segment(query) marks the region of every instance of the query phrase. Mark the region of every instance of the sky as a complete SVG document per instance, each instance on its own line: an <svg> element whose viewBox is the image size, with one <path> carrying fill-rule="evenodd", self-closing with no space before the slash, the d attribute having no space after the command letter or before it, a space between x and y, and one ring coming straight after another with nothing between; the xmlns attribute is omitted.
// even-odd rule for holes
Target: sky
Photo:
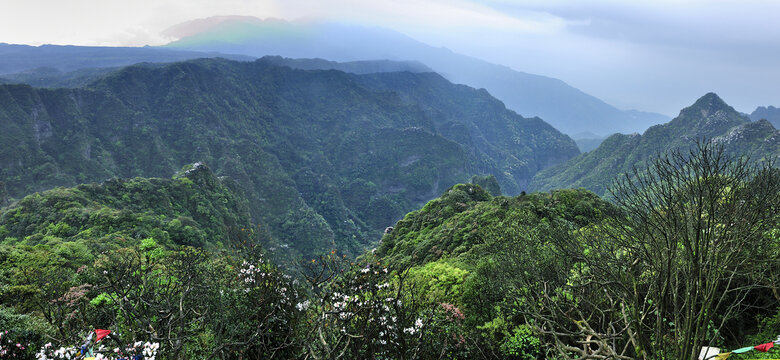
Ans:
<svg viewBox="0 0 780 360"><path fill-rule="evenodd" d="M0 0L0 42L35 45L46 44L125 46L161 45L173 40L160 34L166 29L184 21L218 15L241 15L292 20L320 19L391 28L430 45L446 47L454 51L511 67L516 70L558 78L619 108L652 111L672 116L707 92L715 92L739 111L752 112L756 106L780 105L780 1L768 0L567 0L104 0Z"/></svg>

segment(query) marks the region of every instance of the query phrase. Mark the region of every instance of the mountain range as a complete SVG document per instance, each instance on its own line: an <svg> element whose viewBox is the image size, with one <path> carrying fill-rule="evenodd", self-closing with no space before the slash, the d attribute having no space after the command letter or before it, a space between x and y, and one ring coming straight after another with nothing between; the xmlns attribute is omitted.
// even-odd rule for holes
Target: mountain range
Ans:
<svg viewBox="0 0 780 360"><path fill-rule="evenodd" d="M0 83L26 83L34 86L53 87L76 87L84 85L107 71L99 68L114 68L142 62L172 62L205 57L223 57L236 60L249 60L259 57L279 55L290 58L309 58L301 61L286 61L288 66L305 69L333 69L357 73L395 71L436 71L452 82L486 89L513 110L525 116L539 116L561 131L570 135L589 132L601 137L617 132L640 132L652 125L670 120L664 115L631 110L622 111L557 79L516 71L511 68L455 53L445 48L433 47L391 30L321 22L292 22L271 19L265 20L249 17L224 16L197 20L174 26L165 35L180 39L162 47L93 47L45 45L37 47L0 43Z"/></svg>
<svg viewBox="0 0 780 360"><path fill-rule="evenodd" d="M253 57L238 55L186 51L147 46L143 47L115 47L93 46L49 45L34 46L0 43L0 77L8 79L8 74L13 74L33 71L39 69L62 72L70 72L83 69L120 67L145 62L172 62L200 58L205 58L218 56L234 60L252 60Z"/></svg>
<svg viewBox="0 0 780 360"><path fill-rule="evenodd" d="M275 19L262 20L254 17L225 16L195 20L172 27L165 34L179 39L165 46L171 49L207 51L255 56L276 55L294 58L322 58L338 62L381 59L419 61L453 82L486 89L494 96L503 101L507 107L525 116L538 116L568 135L588 131L603 136L618 132L643 132L648 126L669 121L668 117L659 114L636 111L622 111L557 79L523 72L453 52L448 49L433 47L391 30L373 27L364 27L330 22L302 21L293 22Z"/></svg>
<svg viewBox="0 0 780 360"><path fill-rule="evenodd" d="M769 121L775 128L780 127L780 109L773 106L763 107L765 106L760 106L749 115L749 118L754 121L758 121L764 119Z"/></svg>
<svg viewBox="0 0 780 360"><path fill-rule="evenodd" d="M17 55L30 57L33 61L29 62L24 66L15 67L16 70L25 69L18 72L3 74L0 78L0 83L12 84L21 83L36 87L57 88L73 88L82 87L124 66L139 63L163 63L189 59L222 57L229 59L249 61L255 59L251 57L211 53L179 51L156 48L152 56L145 55L149 48L93 48L85 50L95 63L83 63L77 47L63 47L51 46L64 51L51 50L54 58L61 58L59 62L49 62L48 51L37 51L41 48L11 45L23 49ZM276 56L263 56L266 61L275 64L303 70L326 70L330 69L359 74L407 71L417 73L434 71L423 64L415 61L399 61L381 60L338 62L321 59L295 59ZM4 47L9 45L0 44L0 53ZM89 65L103 66L105 67L83 67ZM5 64L13 68L13 64ZM45 60L37 63L36 60ZM37 65L43 66L28 68Z"/></svg>
<svg viewBox="0 0 780 360"><path fill-rule="evenodd" d="M435 73L390 72L359 75L333 70L301 70L275 64L272 60L241 62L219 59L203 59L165 65L144 64L127 67L108 74L80 89L41 89L23 85L0 85L0 189L12 199L54 187L99 182L118 177L170 177L186 164L204 162L218 175L233 178L248 201L252 220L266 228L271 236L300 254L310 255L334 248L356 253L372 242L384 228L455 183L467 181L472 175L494 174L506 194L520 193L539 170L558 164L578 154L575 142L538 118L524 118L511 111L485 91L453 84Z"/></svg>
<svg viewBox="0 0 780 360"><path fill-rule="evenodd" d="M631 172L634 167L644 168L650 159L666 151L674 149L684 149L701 140L719 142L723 144L727 152L736 155L746 155L756 159L775 157L780 155L780 133L767 119L753 122L746 116L738 112L713 93L709 93L699 99L692 105L682 110L678 116L669 123L653 126L643 134L615 134L607 138L594 150L580 155L561 165L541 171L534 178L528 189L534 191L545 191L562 188L575 188L582 187L593 191L600 195L606 194L611 182L621 174Z"/></svg>

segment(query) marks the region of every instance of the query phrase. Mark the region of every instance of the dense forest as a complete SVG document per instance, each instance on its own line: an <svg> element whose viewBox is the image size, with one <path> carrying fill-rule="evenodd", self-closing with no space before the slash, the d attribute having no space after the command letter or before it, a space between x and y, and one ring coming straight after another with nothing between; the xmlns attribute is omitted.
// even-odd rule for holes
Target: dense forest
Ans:
<svg viewBox="0 0 780 360"><path fill-rule="evenodd" d="M90 82L77 88L41 89L23 85L0 85L0 359L696 359L704 347L713 348L707 359L777 358L774 342L780 332L780 175L775 158L780 152L778 132L767 120L750 121L711 92L671 121L639 135L613 135L591 152L579 155L575 142L542 120L517 115L485 91L454 84L431 72L304 70L285 66L289 59L267 58L251 62L205 59L169 64L142 64L90 75ZM417 64L350 63L339 66L356 69ZM333 64L298 60L297 66L317 68Z"/></svg>
<svg viewBox="0 0 780 360"><path fill-rule="evenodd" d="M253 222L264 226L294 253L310 256L334 247L356 256L387 227L455 183L467 181L473 175L494 174L506 193L518 194L539 170L563 162L579 153L574 142L540 119L520 117L486 92L450 83L437 74L400 72L357 75L336 71L304 71L274 64L272 59L249 62L204 59L166 65L136 65L110 73L81 89L37 89L22 85L0 85L0 189L13 199L51 187L103 181L115 177L170 177L184 165L202 161L218 175L233 178L247 197Z"/></svg>
<svg viewBox="0 0 780 360"><path fill-rule="evenodd" d="M503 197L494 177L473 177L473 183L455 185L417 211L410 212L383 236L379 246L355 259L334 249L289 267L278 267L273 242L262 228L251 228L247 203L232 180L218 178L202 163L186 167L171 179L110 180L102 184L55 189L25 197L2 211L0 231L4 238L0 247L0 327L11 330L0 338L2 350L16 358L73 359L90 329L111 329L116 336L102 343L126 359L136 354L163 359L216 358L338 358L589 359L693 359L703 345L731 349L773 341L780 329L777 288L780 284L780 231L776 228L780 195L780 172L770 164L728 155L717 142L705 142L685 151L666 153L614 183L609 203L588 190L564 190ZM758 350L731 358L757 358Z"/></svg>

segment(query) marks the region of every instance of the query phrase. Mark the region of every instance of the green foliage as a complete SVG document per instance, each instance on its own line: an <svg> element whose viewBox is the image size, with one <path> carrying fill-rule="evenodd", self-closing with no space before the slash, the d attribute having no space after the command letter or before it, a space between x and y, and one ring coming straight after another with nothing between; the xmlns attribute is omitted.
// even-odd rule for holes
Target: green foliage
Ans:
<svg viewBox="0 0 780 360"><path fill-rule="evenodd" d="M474 345L474 332L465 326L463 312L455 305L440 302L428 295L428 284L436 279L421 279L419 271L412 271L401 268L386 268L369 256L355 264L334 253L319 257L308 264L305 278L311 286L313 294L310 311L313 320L311 333L319 333L307 345L311 353L318 357L332 358L341 354L348 358L397 358L416 359L443 358L460 359L485 358L478 347ZM451 267L448 272L461 275L463 271L453 271Z"/></svg>
<svg viewBox="0 0 780 360"><path fill-rule="evenodd" d="M21 85L0 85L0 179L11 198L20 198L36 191L114 178L145 177L169 178L185 164L204 161L219 175L232 179L226 186L246 197L253 223L263 223L269 235L285 246L309 257L335 247L354 255L361 253L385 228L453 184L467 180L470 173L494 174L506 192L515 193L540 169L578 154L573 141L538 119L526 119L510 111L487 93L451 83L436 74L404 73L353 75L335 71L302 71L276 65L270 59L244 63L217 59L204 59L166 65L135 65L105 75L81 89L37 89ZM196 245L203 241L213 241L213 233L199 233L198 226L162 228L175 241ZM215 209L191 207L188 215L207 232L213 227L203 226ZM72 229L53 228L51 236L70 237ZM186 176L180 180L182 192L190 185L203 185ZM125 214L107 212L100 215L109 227L111 219ZM154 208L165 207L165 201L142 204ZM132 202L134 194L114 199L118 202Z"/></svg>
<svg viewBox="0 0 780 360"><path fill-rule="evenodd" d="M187 353L187 357L204 358L216 353L226 357L265 357L274 352L279 356L295 354L296 330L302 313L294 307L301 299L296 286L274 266L268 263L261 254L249 254L243 260L188 248L161 254L157 253L158 248L151 240L137 249L124 249L96 262L96 272L111 291L97 294L94 299L103 298L104 311L111 310L115 317L108 316L123 335L133 338L143 338L149 335L145 329L154 329L153 341L159 341L167 358L177 358L179 354Z"/></svg>
<svg viewBox="0 0 780 360"><path fill-rule="evenodd" d="M237 230L250 223L246 201L218 179L203 165L199 165L178 179L149 179L111 180L99 185L81 185L75 188L60 188L28 196L3 211L0 215L4 238L24 239L25 244L30 245L59 243L88 244L92 250L131 245L144 239L154 237L159 244L169 246L176 244L213 247L217 244L227 244L236 239Z"/></svg>
<svg viewBox="0 0 780 360"><path fill-rule="evenodd" d="M602 243L592 240L624 213L586 190L566 190L509 197L493 197L475 184L460 184L399 222L375 252L354 261L334 251L307 262L303 274L294 278L272 264L255 239L261 228L244 228L225 247L213 246L207 250L161 241L163 232L96 248L94 243L55 238L69 234L59 221L39 228L45 233L36 244L0 245L0 303L13 320L22 324L33 347L39 346L42 338L54 337L64 344L78 343L85 329L109 328L122 334L123 341L142 339L161 343L160 359L223 357L228 358L361 358L430 358L473 359L496 358L517 359L554 358L561 346L575 346L579 338L611 330L599 328L615 319L613 309L624 309L625 304L613 302L596 283L596 268L582 256L602 256ZM775 330L775 318L765 319L756 339ZM186 227L189 220L179 215L170 229ZM762 233L767 242L776 245L777 230ZM669 335L654 343L663 348L669 346ZM619 248L614 254L622 260L628 250ZM164 214L144 214L151 218L165 219ZM187 181L164 180L192 187ZM112 197L120 200L126 193L115 193ZM707 334L715 336L715 323ZM765 295L756 298L769 304ZM44 192L38 201L49 199Z"/></svg>
<svg viewBox="0 0 780 360"><path fill-rule="evenodd" d="M417 211L410 213L383 238L374 255L394 266L410 266L410 279L417 279L426 290L423 296L428 296L438 302L454 304L464 313L463 325L468 329L472 340L481 350L499 354L503 358L542 358L550 349L543 349L542 339L519 310L527 307L529 299L549 287L565 284L571 273L572 262L560 256L555 245L555 240L569 233L575 233L620 214L614 206L586 190L559 190L548 193L537 193L513 197L493 197L476 185L466 184L455 186Z"/></svg>
<svg viewBox="0 0 780 360"><path fill-rule="evenodd" d="M483 92L450 84L434 74L388 74L352 75L331 71L297 71L260 61L252 63L200 60L163 66L134 66L111 74L80 90L37 90L22 86L0 86L0 202L45 188L11 203L0 212L0 330L11 327L15 338L38 347L45 337L70 345L79 341L85 329L112 328L126 339L160 341L164 359L197 358L563 358L583 355L673 357L700 342L728 346L738 337L757 342L778 331L776 314L780 248L773 188L778 173L769 169L753 180L701 174L642 193L633 208L620 196L614 205L583 189L501 197L501 188L513 195L539 170L571 155L570 140L539 120L519 118ZM630 166L646 164L655 151L688 146L690 137L713 136L731 150L775 155L775 142L765 141L775 134L766 122L748 123L711 93L670 123L635 136L614 135L555 180L575 178L578 186L597 186ZM286 273L270 260L291 262L301 255L312 260L297 277ZM374 251L351 261L380 231L400 218ZM710 293L724 293L717 305L703 306L704 300L687 301L704 285ZM759 243L764 255L753 263L749 246L714 246L726 241ZM693 266L708 253L725 256L704 269ZM141 175L161 178L116 179L68 188L55 186ZM684 278L703 273L716 274L693 282L683 283ZM678 306L701 307L682 319ZM718 271L731 271L728 283L718 282ZM687 238L706 239L695 248L684 242ZM698 330L700 335L693 343L681 338ZM403 216L439 192L442 196ZM704 197L716 211L705 215ZM636 172L634 180L660 174ZM694 192L698 185L716 190ZM735 237L734 229L750 230Z"/></svg>
<svg viewBox="0 0 780 360"><path fill-rule="evenodd" d="M0 305L0 354L5 359L34 359L34 352L45 343L44 335L50 333L52 329L46 322L37 317L26 314L18 314L11 308Z"/></svg>
<svg viewBox="0 0 780 360"><path fill-rule="evenodd" d="M433 303L438 303L450 301L453 299L459 299L462 295L463 291L462 287L465 280L469 275L468 271L441 260L435 262L431 262L424 265L409 269L409 280L417 284L420 288L425 289L424 297L429 301Z"/></svg>
<svg viewBox="0 0 780 360"><path fill-rule="evenodd" d="M541 353L541 341L534 335L529 327L525 325L521 325L512 329L511 335L501 346L502 355L507 359L537 359Z"/></svg>
<svg viewBox="0 0 780 360"><path fill-rule="evenodd" d="M483 176L475 175L471 177L470 183L478 185L484 189L493 196L498 196L502 195L500 186L495 176L493 175L489 175Z"/></svg>
<svg viewBox="0 0 780 360"><path fill-rule="evenodd" d="M616 210L608 203L598 198L595 194L582 190L558 190L547 194L540 193L515 197L492 197L479 186L471 184L459 184L446 191L441 197L430 201L421 210L409 213L405 218L397 223L392 232L384 236L376 254L396 264L417 265L435 261L443 257L455 257L473 252L476 246L485 243L492 231L497 231L516 224L526 229L531 229L539 226L540 222L559 219L577 227L583 226L616 214Z"/></svg>

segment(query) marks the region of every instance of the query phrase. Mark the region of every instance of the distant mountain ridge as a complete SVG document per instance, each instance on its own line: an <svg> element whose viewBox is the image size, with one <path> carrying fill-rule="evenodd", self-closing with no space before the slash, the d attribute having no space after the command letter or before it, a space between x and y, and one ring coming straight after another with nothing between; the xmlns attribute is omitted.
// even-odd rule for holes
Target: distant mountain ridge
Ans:
<svg viewBox="0 0 780 360"><path fill-rule="evenodd" d="M311 66L317 69L330 68L360 74L371 72L402 71L419 72L428 67L453 82L486 89L512 109L523 115L541 117L569 135L588 131L603 137L616 132L640 132L654 124L666 122L670 119L663 115L632 110L622 111L557 79L515 71L509 68L454 53L448 49L431 47L396 32L378 28L363 28L331 23L308 23L229 16L203 19L172 28L171 34L185 37L165 47L99 47L44 45L38 47L0 43L0 83L27 83L35 86L54 87L79 87L95 79L88 74L75 72L87 69L114 68L143 62L164 63L200 58L222 57L234 60L248 60L269 55L307 59L287 65L304 69ZM345 66L338 63L352 63ZM57 75L52 69L62 73Z"/></svg>
<svg viewBox="0 0 780 360"><path fill-rule="evenodd" d="M647 161L658 154L669 150L690 147L698 140L706 139L724 144L726 151L736 155L747 155L759 159L780 155L780 132L767 121L752 122L746 117L735 110L714 93L709 93L696 101L693 105L682 110L679 115L669 123L653 126L643 134L616 134L609 137L596 149L578 156L558 166L538 172L529 186L530 191L544 191L560 188L574 188L583 187L603 196L613 180L620 174L630 172L634 166L641 168L647 166Z"/></svg>
<svg viewBox="0 0 780 360"><path fill-rule="evenodd" d="M435 48L393 31L379 28L369 28L322 22L291 22L275 19L262 20L257 18L228 16L195 20L172 28L169 35L182 37L169 44L166 48L241 54L259 57L273 55L295 58L322 58L339 62L382 59L419 61L453 82L486 89L510 108L525 116L539 116L564 133L571 134L589 131L601 136L619 132L641 132L652 125L670 120L665 115L635 111L621 111L557 79L516 71L509 68L455 53L445 48Z"/></svg>
<svg viewBox="0 0 780 360"><path fill-rule="evenodd" d="M494 174L505 193L519 193L539 170L565 161L579 153L573 141L539 118L522 118L484 91L450 83L436 73L397 72L356 75L334 70L296 70L267 61L238 62L221 59L202 59L164 65L143 63L108 74L85 87L74 89L38 89L23 85L0 85L0 188L12 198L53 187L131 177L169 177L185 164L203 161L218 175L234 179L248 200L253 221L262 224L269 234L300 254L310 255L335 248L354 253L373 243L384 228L455 183L465 181L475 174Z"/></svg>
<svg viewBox="0 0 780 360"><path fill-rule="evenodd" d="M307 70L337 70L350 73L359 74L365 74L389 72L411 72L415 73L430 72L435 71L418 61L366 60L362 61L340 62L326 60L318 58L312 59L300 58L298 59L286 58L279 56L263 56L263 60L277 65L286 66L298 69Z"/></svg>
<svg viewBox="0 0 780 360"><path fill-rule="evenodd" d="M762 119L766 119L776 128L780 127L780 109L770 105L769 107L760 106L749 115L750 119L754 121L758 121Z"/></svg>
<svg viewBox="0 0 780 360"><path fill-rule="evenodd" d="M421 63L414 61L396 61L384 60L337 62L320 59L298 59L284 58L277 56L264 56L264 61L281 66L288 66L292 68L304 70L336 70L356 74L365 74L387 72L411 72L415 73L428 72L434 71ZM15 84L26 84L36 87L59 88L59 87L72 88L83 87L95 81L109 73L117 70L121 67L81 68L77 70L67 71L62 71L56 68L46 67L40 67L22 71L17 73L5 74L0 78L0 83ZM150 66L159 62L153 61L141 63ZM217 57L215 53L207 57ZM204 54L198 52L194 52L191 54ZM164 57L157 60L165 60Z"/></svg>
<svg viewBox="0 0 780 360"><path fill-rule="evenodd" d="M54 68L45 67L41 67L10 74L5 74L0 80L0 84L27 84L36 87L61 88L72 88L81 87L93 82L111 72L116 71L119 67L90 68L86 68L64 72Z"/></svg>
<svg viewBox="0 0 780 360"><path fill-rule="evenodd" d="M173 62L201 58L221 57L233 60L251 60L255 58L250 56L188 51L155 47L114 47L92 46L48 45L35 46L0 43L0 77L7 77L3 74L14 74L38 68L44 68L55 69L61 72L71 72L76 70L94 68L113 68L145 62Z"/></svg>

